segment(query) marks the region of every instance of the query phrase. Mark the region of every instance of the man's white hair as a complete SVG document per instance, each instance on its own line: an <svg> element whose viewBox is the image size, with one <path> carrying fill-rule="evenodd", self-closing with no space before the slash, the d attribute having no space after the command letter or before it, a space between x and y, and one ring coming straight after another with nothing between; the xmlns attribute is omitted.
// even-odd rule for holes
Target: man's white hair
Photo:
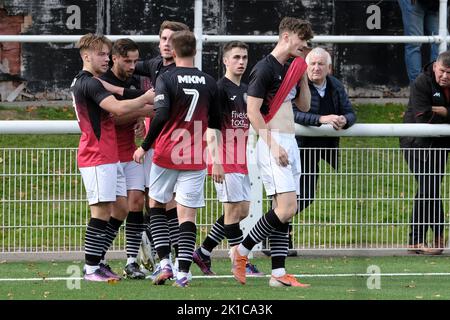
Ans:
<svg viewBox="0 0 450 320"><path fill-rule="evenodd" d="M312 56L325 56L327 65L331 65L332 63L331 55L324 49L320 47L316 47L309 52L305 59L305 62L309 65L310 60Z"/></svg>

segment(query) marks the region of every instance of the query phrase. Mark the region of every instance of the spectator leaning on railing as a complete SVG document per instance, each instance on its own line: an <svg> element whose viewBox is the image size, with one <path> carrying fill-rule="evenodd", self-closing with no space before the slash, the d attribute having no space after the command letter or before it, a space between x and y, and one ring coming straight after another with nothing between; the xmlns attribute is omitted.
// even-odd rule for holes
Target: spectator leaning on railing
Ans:
<svg viewBox="0 0 450 320"><path fill-rule="evenodd" d="M417 253L428 254L441 254L445 244L443 233L444 218L443 207L440 197L440 184L445 173L450 141L450 137L423 138L419 137L402 137L399 142L404 151L404 155L410 169L415 175L418 187L414 202L409 241L409 249ZM435 124L450 123L450 50L440 54L435 62L425 66L424 70L411 85L409 102L404 117L404 123L426 123ZM434 233L434 241L429 247L426 243L426 233L430 227Z"/></svg>
<svg viewBox="0 0 450 320"><path fill-rule="evenodd" d="M339 80L330 75L332 62L330 54L322 48L318 47L312 50L306 57L308 80L309 87L311 94L311 109L307 112L303 112L294 107L293 110L296 123L308 126L320 126L323 124L331 124L335 130L347 129L356 122L356 117L343 85ZM319 161L322 159L326 161L335 169L337 168L338 157L339 137L302 137L298 136L296 137L300 152L300 156L302 167L302 173L300 177L300 193L298 207L298 212L301 212L311 204L314 199L317 180L317 173L319 169Z"/></svg>

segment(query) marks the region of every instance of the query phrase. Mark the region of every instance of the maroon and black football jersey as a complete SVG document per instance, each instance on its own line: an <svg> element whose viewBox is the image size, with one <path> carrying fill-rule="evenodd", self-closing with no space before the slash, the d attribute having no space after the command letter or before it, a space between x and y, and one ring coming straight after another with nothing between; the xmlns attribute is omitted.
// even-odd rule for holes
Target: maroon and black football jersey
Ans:
<svg viewBox="0 0 450 320"><path fill-rule="evenodd" d="M217 86L215 80L210 76L194 67L177 67L160 75L156 81L155 96L155 109L162 108L169 108L169 118L155 142L155 148L153 162L161 167L179 170L201 170L206 168L206 141L205 134L207 127L220 130L221 122L220 106L217 101Z"/></svg>
<svg viewBox="0 0 450 320"><path fill-rule="evenodd" d="M112 94L103 87L99 80L95 79L91 73L82 69L74 79L70 88L79 126L81 131L78 153L78 167L88 167L111 163L115 163L119 161L115 128L114 122L110 113L100 107L100 102Z"/></svg>

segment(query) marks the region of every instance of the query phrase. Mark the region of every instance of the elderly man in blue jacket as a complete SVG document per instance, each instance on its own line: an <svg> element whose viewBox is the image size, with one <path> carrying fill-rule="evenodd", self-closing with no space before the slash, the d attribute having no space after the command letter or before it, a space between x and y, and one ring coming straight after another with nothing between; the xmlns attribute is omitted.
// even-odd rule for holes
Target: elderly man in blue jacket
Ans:
<svg viewBox="0 0 450 320"><path fill-rule="evenodd" d="M323 124L331 124L335 130L347 129L356 122L356 117L343 85L340 81L331 75L331 66L332 62L330 54L322 48L318 47L312 50L306 57L306 62L308 66L307 71L309 82L309 87L311 94L311 106L309 112L301 112L298 108L294 108L295 122L302 125L311 126L320 126ZM319 169L319 161L322 159L326 161L335 169L337 168L338 156L339 138L335 137L297 137L297 142L300 149L300 153L302 168L302 172L300 180L300 192L298 208L300 213L311 204L314 199L315 190L317 181L317 173Z"/></svg>

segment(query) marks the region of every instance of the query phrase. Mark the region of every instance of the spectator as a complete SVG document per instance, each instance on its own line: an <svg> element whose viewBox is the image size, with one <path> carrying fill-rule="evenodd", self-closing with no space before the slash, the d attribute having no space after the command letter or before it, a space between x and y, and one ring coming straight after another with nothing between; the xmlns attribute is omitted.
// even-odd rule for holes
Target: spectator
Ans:
<svg viewBox="0 0 450 320"><path fill-rule="evenodd" d="M398 0L401 10L404 29L404 34L409 36L437 35L439 32L439 0ZM409 43L405 45L405 60L408 77L412 84L421 71L422 67L421 43ZM438 44L436 43L431 44L430 61L434 61L438 54Z"/></svg>
<svg viewBox="0 0 450 320"><path fill-rule="evenodd" d="M440 184L445 173L450 141L450 137L434 137L430 138L418 137L402 137L399 142L404 151L404 155L410 169L414 173L418 188L416 194L413 208L409 241L409 250L421 254L441 254L444 246L443 230L444 220L443 206L440 197ZM435 62L427 65L411 86L408 106L404 116L404 123L429 123L433 124L450 123L450 50L440 54ZM426 234L429 228L434 231L434 241L430 247L426 244Z"/></svg>
<svg viewBox="0 0 450 320"><path fill-rule="evenodd" d="M295 107L293 109L296 123L308 126L320 126L323 124L331 124L335 130L347 129L355 123L356 117L342 83L337 79L330 75L332 62L330 54L322 48L318 47L313 49L306 57L308 81L309 87L311 94L311 109L307 112L303 112ZM317 180L317 174L319 167L319 161L322 159L326 161L335 169L337 169L338 157L339 138L335 137L296 137L298 145L300 149L300 156L302 167L302 174L300 177L300 193L298 207L298 211L301 212L311 204L314 199Z"/></svg>

